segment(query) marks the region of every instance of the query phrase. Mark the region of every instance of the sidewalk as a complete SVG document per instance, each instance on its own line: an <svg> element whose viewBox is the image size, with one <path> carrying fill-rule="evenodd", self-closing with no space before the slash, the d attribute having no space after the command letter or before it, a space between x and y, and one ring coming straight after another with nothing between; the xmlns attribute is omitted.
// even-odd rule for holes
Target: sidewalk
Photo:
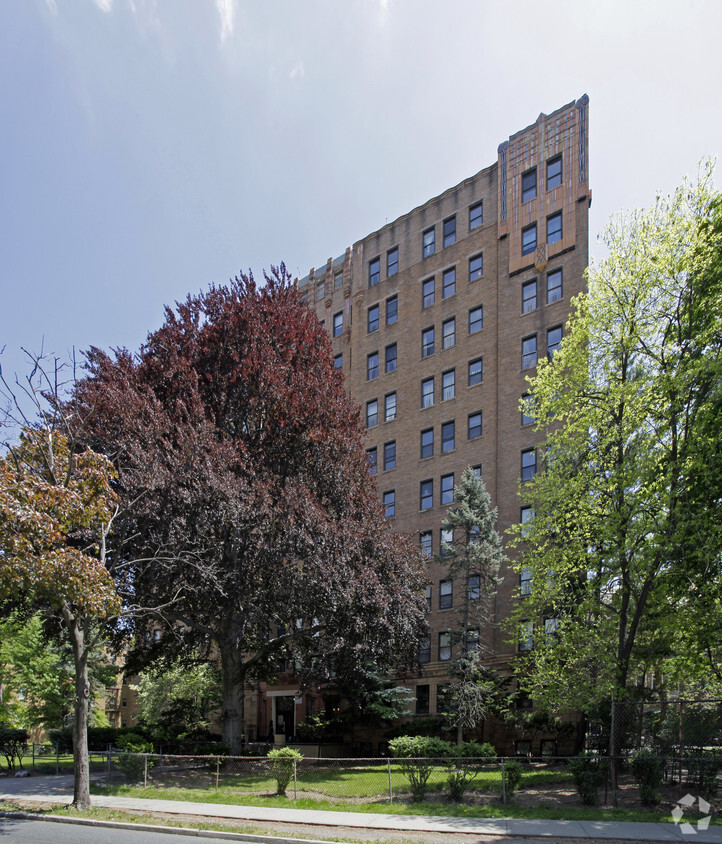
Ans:
<svg viewBox="0 0 722 844"><path fill-rule="evenodd" d="M93 795L93 806L126 810L150 811L246 821L259 821L277 823L297 823L327 827L338 827L419 832L436 832L492 835L513 837L548 838L558 841L566 838L620 840L636 842L695 842L699 844L722 844L722 826L711 827L705 831L696 829L685 834L678 825L658 823L606 822L512 819L492 819L322 811L186 802L167 800ZM45 803L71 803L72 797L73 777L61 776L0 779L0 800L11 800L22 797Z"/></svg>

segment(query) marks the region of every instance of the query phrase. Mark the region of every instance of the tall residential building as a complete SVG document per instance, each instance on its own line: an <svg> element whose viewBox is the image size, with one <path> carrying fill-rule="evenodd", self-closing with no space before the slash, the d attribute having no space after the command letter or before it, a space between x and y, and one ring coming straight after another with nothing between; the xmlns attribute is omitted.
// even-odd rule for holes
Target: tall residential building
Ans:
<svg viewBox="0 0 722 844"><path fill-rule="evenodd" d="M342 256L311 272L297 284L331 334L336 362L346 376L346 387L358 402L366 419L369 460L386 513L398 529L415 534L428 555L440 553L441 523L465 466L479 470L498 512L499 533L525 518L525 502L518 485L538 470L537 438L519 406L539 357L553 354L563 335L572 297L584 289L588 254L588 210L592 199L588 181L588 98L585 94L501 142L495 163L353 244ZM424 669L415 681L417 714L436 713L439 686L447 682L447 666L452 656L448 634L467 584L452 581L429 556L430 641L419 657ZM497 624L490 627L484 635L491 664L505 666L518 648L529 646L528 637L514 644ZM526 585L512 569L505 571L495 601L496 621L501 621ZM301 701L296 699L297 713L289 710L285 718L302 721Z"/></svg>

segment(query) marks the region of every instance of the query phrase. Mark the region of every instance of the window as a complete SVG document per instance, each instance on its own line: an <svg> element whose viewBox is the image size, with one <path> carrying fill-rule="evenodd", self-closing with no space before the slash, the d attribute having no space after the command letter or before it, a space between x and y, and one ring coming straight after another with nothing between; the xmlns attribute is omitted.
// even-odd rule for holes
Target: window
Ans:
<svg viewBox="0 0 722 844"><path fill-rule="evenodd" d="M428 637L420 643L419 648L418 662L422 664L429 663L431 655L430 646L430 637Z"/></svg>
<svg viewBox="0 0 722 844"><path fill-rule="evenodd" d="M333 328L332 332L334 337L340 336L343 331L343 314L344 313L340 312L333 315Z"/></svg>
<svg viewBox="0 0 722 844"><path fill-rule="evenodd" d="M529 621L525 621L520 624L520 629L519 644L518 651L523 652L530 651L533 646L533 622Z"/></svg>
<svg viewBox="0 0 722 844"><path fill-rule="evenodd" d="M527 568L522 568L520 574L520 596L531 595L532 577L532 570Z"/></svg>
<svg viewBox="0 0 722 844"><path fill-rule="evenodd" d="M434 254L435 250L435 229L432 228L425 231L422 236L423 254L424 259Z"/></svg>
<svg viewBox="0 0 722 844"><path fill-rule="evenodd" d="M455 397L455 370L452 369L442 374L442 400L447 400Z"/></svg>
<svg viewBox="0 0 722 844"><path fill-rule="evenodd" d="M483 362L482 358L478 358L468 362L468 385L470 386L481 383L483 379Z"/></svg>
<svg viewBox="0 0 722 844"><path fill-rule="evenodd" d="M340 290L343 286L343 271L340 271L334 274L334 290Z"/></svg>
<svg viewBox="0 0 722 844"><path fill-rule="evenodd" d="M452 653L451 635L448 631L443 633L439 633L439 661L450 661Z"/></svg>
<svg viewBox="0 0 722 844"><path fill-rule="evenodd" d="M483 465L479 464L471 467L476 477L482 477L482 466Z"/></svg>
<svg viewBox="0 0 722 844"><path fill-rule="evenodd" d="M550 304L561 299L563 294L562 275L562 270L559 269L552 272L547 275L547 304Z"/></svg>
<svg viewBox="0 0 722 844"><path fill-rule="evenodd" d="M441 505L451 504L454 500L454 474L453 473L441 476Z"/></svg>
<svg viewBox="0 0 722 844"><path fill-rule="evenodd" d="M442 278L443 283L442 286L442 298L446 298L452 295L456 292L456 269L454 267L444 271Z"/></svg>
<svg viewBox="0 0 722 844"><path fill-rule="evenodd" d="M469 282L471 282L481 278L483 274L483 256L480 254L469 258Z"/></svg>
<svg viewBox="0 0 722 844"><path fill-rule="evenodd" d="M522 539L526 538L529 532L534 513L532 506L524 506L520 508L520 523L522 526L521 535Z"/></svg>
<svg viewBox="0 0 722 844"><path fill-rule="evenodd" d="M532 479L536 473L536 451L533 449L529 449L521 451L521 477L522 481L527 481Z"/></svg>
<svg viewBox="0 0 722 844"><path fill-rule="evenodd" d="M378 401L375 399L367 402L366 405L366 424L369 428L378 425Z"/></svg>
<svg viewBox="0 0 722 844"><path fill-rule="evenodd" d="M478 306L469 310L469 333L471 334L482 330L483 324L483 307Z"/></svg>
<svg viewBox="0 0 722 844"><path fill-rule="evenodd" d="M448 556L452 549L453 543L453 529L443 528L440 533L440 556Z"/></svg>
<svg viewBox="0 0 722 844"><path fill-rule="evenodd" d="M483 202L479 202L469 207L469 230L472 230L482 225L483 221Z"/></svg>
<svg viewBox="0 0 722 844"><path fill-rule="evenodd" d="M526 202L536 197L537 193L537 179L536 168L533 168L522 174L522 202Z"/></svg>
<svg viewBox="0 0 722 844"><path fill-rule="evenodd" d="M398 318L398 299L396 295L386 300L386 324L390 325L397 322Z"/></svg>
<svg viewBox="0 0 722 844"><path fill-rule="evenodd" d="M397 369L397 344L393 343L386 347L385 352L385 372L389 373Z"/></svg>
<svg viewBox="0 0 722 844"><path fill-rule="evenodd" d="M439 609L451 608L453 603L453 581L450 579L440 580L439 589Z"/></svg>
<svg viewBox="0 0 722 844"><path fill-rule="evenodd" d="M428 357L434 353L434 327L432 326L422 331L422 357Z"/></svg>
<svg viewBox="0 0 722 844"><path fill-rule="evenodd" d="M561 211L547 218L547 244L552 244L562 240L562 216Z"/></svg>
<svg viewBox="0 0 722 844"><path fill-rule="evenodd" d="M433 480L427 480L420 483L420 510L427 510L433 508Z"/></svg>
<svg viewBox="0 0 722 844"><path fill-rule="evenodd" d="M383 467L385 471L396 467L396 441L391 441L384 444L383 453Z"/></svg>
<svg viewBox="0 0 722 844"><path fill-rule="evenodd" d="M467 588L469 600L479 600L481 596L481 577L477 574L469 575Z"/></svg>
<svg viewBox="0 0 722 844"><path fill-rule="evenodd" d="M424 308L428 307L434 304L435 300L435 281L433 277L422 282L422 299Z"/></svg>
<svg viewBox="0 0 722 844"><path fill-rule="evenodd" d="M537 338L535 334L534 336L524 338L522 342L522 369L526 369L534 367L537 361Z"/></svg>
<svg viewBox="0 0 722 844"><path fill-rule="evenodd" d="M416 714L419 715L429 714L430 708L430 685L416 685Z"/></svg>
<svg viewBox="0 0 722 844"><path fill-rule="evenodd" d="M377 474L377 449L378 448L374 447L367 450L367 458L369 470L371 474Z"/></svg>
<svg viewBox="0 0 722 844"><path fill-rule="evenodd" d="M455 448L455 423L453 420L449 422L443 423L441 427L441 432L442 454L451 451Z"/></svg>
<svg viewBox="0 0 722 844"><path fill-rule="evenodd" d="M385 421L388 422L393 420L396 418L397 402L396 392L385 395Z"/></svg>
<svg viewBox="0 0 722 844"><path fill-rule="evenodd" d="M471 628L466 631L466 649L467 653L478 650L479 646L479 632L478 628Z"/></svg>
<svg viewBox="0 0 722 844"><path fill-rule="evenodd" d="M454 216L445 220L443 224L443 244L445 248L456 242L456 218Z"/></svg>
<svg viewBox="0 0 722 844"><path fill-rule="evenodd" d="M378 284L380 280L380 258L375 258L369 262L369 287L374 286Z"/></svg>
<svg viewBox="0 0 722 844"><path fill-rule="evenodd" d="M325 294L325 284L322 280L316 283L316 299L319 300L323 299Z"/></svg>
<svg viewBox="0 0 722 844"><path fill-rule="evenodd" d="M529 394L524 394L521 398L521 422L522 426L533 424L535 420L533 414L535 403L533 396Z"/></svg>
<svg viewBox="0 0 722 844"><path fill-rule="evenodd" d="M432 428L421 431L420 438L420 458L423 459L433 456L434 450L434 429Z"/></svg>
<svg viewBox="0 0 722 844"><path fill-rule="evenodd" d="M537 308L537 280L533 280L522 284L522 313L524 314L532 311Z"/></svg>
<svg viewBox="0 0 722 844"><path fill-rule="evenodd" d="M420 534L420 545L422 554L428 557L431 557L433 552L433 535L432 531L426 531L421 533ZM430 601L431 593L431 587L427 586L425 590L427 594L427 601Z"/></svg>
<svg viewBox="0 0 722 844"><path fill-rule="evenodd" d="M560 155L546 161L546 188L549 190L561 186L562 182L562 158Z"/></svg>
<svg viewBox="0 0 722 844"><path fill-rule="evenodd" d="M334 367L337 369L342 369L343 363L343 355L344 354L340 353L334 356Z"/></svg>
<svg viewBox="0 0 722 844"><path fill-rule="evenodd" d="M432 609L432 587L428 584L424 589L424 595L426 602L428 611ZM429 557L432 554L431 545L429 551ZM432 531L428 531L430 538Z"/></svg>
<svg viewBox="0 0 722 844"><path fill-rule="evenodd" d="M305 290L301 293L301 301L305 304L309 303L308 302L308 292L309 291Z"/></svg>
<svg viewBox="0 0 722 844"><path fill-rule="evenodd" d="M378 352L374 352L367 355L367 380L372 380L378 377L378 369L379 363L378 356Z"/></svg>
<svg viewBox="0 0 722 844"><path fill-rule="evenodd" d="M421 381L421 406L422 408L430 406L434 404L434 378L432 377Z"/></svg>
<svg viewBox="0 0 722 844"><path fill-rule="evenodd" d="M367 321L367 330L369 334L379 329L379 305L376 304L368 308Z"/></svg>
<svg viewBox="0 0 722 844"><path fill-rule="evenodd" d="M536 223L535 223L523 229L522 230L522 255L527 255L532 253L536 250L537 242L537 230Z"/></svg>
<svg viewBox="0 0 722 844"><path fill-rule="evenodd" d="M387 277L390 277L398 273L398 248L395 247L387 252Z"/></svg>
<svg viewBox="0 0 722 844"><path fill-rule="evenodd" d="M472 439L480 437L482 434L482 413L480 411L468 415L468 439Z"/></svg>
<svg viewBox="0 0 722 844"><path fill-rule="evenodd" d="M443 350L455 346L455 318L451 318L443 322L442 329L442 344Z"/></svg>
<svg viewBox="0 0 722 844"><path fill-rule="evenodd" d="M395 517L395 490L391 490L383 492L383 501L385 517L387 519Z"/></svg>
<svg viewBox="0 0 722 844"><path fill-rule="evenodd" d="M546 618L544 622L545 642L547 646L551 646L557 643L558 639L558 630L559 620L556 618Z"/></svg>
<svg viewBox="0 0 722 844"><path fill-rule="evenodd" d="M547 330L547 354L550 359L558 352L561 344L562 336L562 326L558 326Z"/></svg>

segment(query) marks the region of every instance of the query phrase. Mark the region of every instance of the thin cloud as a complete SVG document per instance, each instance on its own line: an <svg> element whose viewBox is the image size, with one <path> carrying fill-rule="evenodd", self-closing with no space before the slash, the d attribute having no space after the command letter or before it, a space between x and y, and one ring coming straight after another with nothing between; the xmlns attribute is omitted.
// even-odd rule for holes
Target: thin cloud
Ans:
<svg viewBox="0 0 722 844"><path fill-rule="evenodd" d="M57 7L56 0L45 0L47 8L53 15L57 15L58 11Z"/></svg>
<svg viewBox="0 0 722 844"><path fill-rule="evenodd" d="M216 7L221 19L221 43L224 43L227 38L233 34L234 28L234 0L216 0Z"/></svg>
<svg viewBox="0 0 722 844"><path fill-rule="evenodd" d="M302 78L305 74L305 70L303 62L299 61L291 71L288 77L293 80L295 79Z"/></svg>
<svg viewBox="0 0 722 844"><path fill-rule="evenodd" d="M94 0L97 7L102 11L109 14L112 10L112 6L113 0Z"/></svg>

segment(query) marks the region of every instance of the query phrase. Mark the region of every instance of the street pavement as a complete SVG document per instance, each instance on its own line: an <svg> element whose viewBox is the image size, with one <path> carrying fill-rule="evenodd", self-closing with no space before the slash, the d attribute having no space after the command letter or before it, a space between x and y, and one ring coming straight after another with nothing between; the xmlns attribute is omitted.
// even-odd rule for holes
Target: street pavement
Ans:
<svg viewBox="0 0 722 844"><path fill-rule="evenodd" d="M699 828L693 818L688 831L680 825L657 823L507 819L357 813L203 803L129 797L93 795L92 800L94 806L130 811L161 812L165 814L193 815L244 822L291 823L317 826L399 831L473 834L515 838L534 838L561 841L565 839L584 840L607 840L641 842L694 842L698 844L722 844L722 827ZM26 799L44 803L71 803L73 777L61 775L48 777L0 778L0 800Z"/></svg>

